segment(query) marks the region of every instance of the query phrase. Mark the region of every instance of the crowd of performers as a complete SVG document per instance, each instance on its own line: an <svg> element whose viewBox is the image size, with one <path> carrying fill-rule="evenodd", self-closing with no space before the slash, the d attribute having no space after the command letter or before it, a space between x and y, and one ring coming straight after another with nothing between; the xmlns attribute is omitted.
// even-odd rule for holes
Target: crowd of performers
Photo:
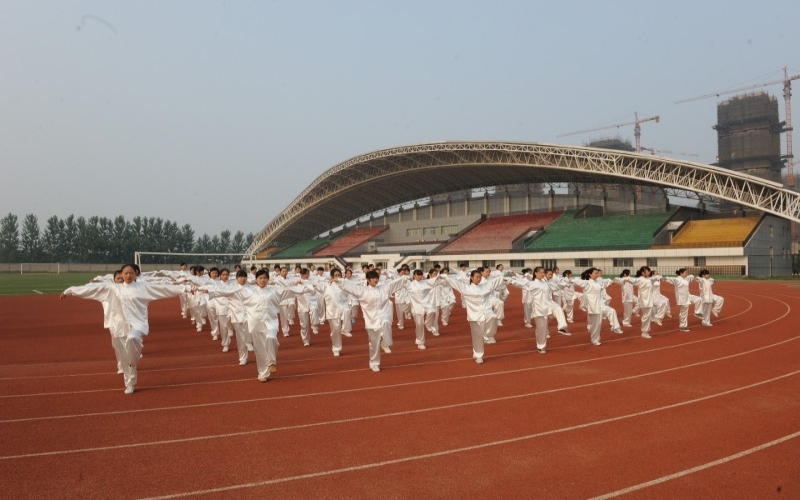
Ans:
<svg viewBox="0 0 800 500"><path fill-rule="evenodd" d="M221 343L222 352L229 352L234 336L239 365L247 365L252 351L255 358L258 382L266 382L277 369L279 334L287 338L298 323L303 346L310 346L313 337L327 321L333 357L341 355L343 337L352 337L352 327L361 315L369 339L369 369L380 372L381 353L391 353L393 328L414 327L416 348L426 350L426 335L440 336L440 327L447 327L456 304L465 310L472 342L473 360L482 365L486 344L494 344L498 328L503 326L510 285L522 290L523 326L534 329L538 353L546 354L551 318L555 320L557 333L569 336L568 325L574 322L575 307L586 312L590 343L600 347L603 320L608 321L612 333L621 334L623 327L633 327L634 315L640 318L641 338L651 339L651 326L672 317L670 300L661 293L662 282L673 286L680 331L689 331L690 307L702 326L712 327L711 317L719 315L725 299L712 293L714 280L705 269L696 277L679 268L673 276L662 276L645 265L632 274L627 268L616 279L603 278L601 269L591 267L576 277L571 272L539 267L523 269L518 273L504 271L503 265L468 270L465 264L456 272L435 265L427 273L404 266L386 270L368 264L360 270L295 267L294 271L276 265L273 271L251 267L249 274L238 265L232 270L187 265L183 263L180 271L141 273L137 265L127 264L111 275L97 277L90 284L68 288L61 294L102 301L105 327L110 331L119 374L123 374L126 394L134 393L144 337L149 331L147 304L154 300L180 296L181 316L190 320L198 332L208 329L212 339ZM622 314L621 323L607 290L611 285L621 286ZM698 295L690 293L690 283L697 282Z"/></svg>

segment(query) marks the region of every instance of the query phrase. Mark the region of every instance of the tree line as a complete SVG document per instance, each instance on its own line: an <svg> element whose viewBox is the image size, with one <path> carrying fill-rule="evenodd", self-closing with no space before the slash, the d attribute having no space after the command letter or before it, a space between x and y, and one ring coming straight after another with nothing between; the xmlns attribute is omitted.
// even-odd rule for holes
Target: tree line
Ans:
<svg viewBox="0 0 800 500"><path fill-rule="evenodd" d="M46 220L44 228L40 229L38 217L32 214L25 215L20 227L18 216L11 213L0 219L0 263L27 263L50 262L73 263L120 263L133 261L135 251L187 253L243 253L253 241L254 233L244 234L241 230L233 234L228 229L212 237L205 233L197 239L189 223L179 227L177 223L159 218L137 217L127 220L121 215L113 219L95 216L87 218L71 215L65 218L53 216ZM157 262L176 263L186 258L157 256Z"/></svg>

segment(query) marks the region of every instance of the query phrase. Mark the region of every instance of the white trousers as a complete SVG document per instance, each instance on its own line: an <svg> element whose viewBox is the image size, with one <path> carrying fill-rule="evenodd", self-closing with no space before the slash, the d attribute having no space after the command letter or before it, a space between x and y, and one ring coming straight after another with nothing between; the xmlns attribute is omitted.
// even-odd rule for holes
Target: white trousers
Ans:
<svg viewBox="0 0 800 500"><path fill-rule="evenodd" d="M254 351L256 359L257 369L258 374L257 378L268 378L270 375L269 366L273 365L277 365L278 342L277 335L277 329L266 329L252 333Z"/></svg>

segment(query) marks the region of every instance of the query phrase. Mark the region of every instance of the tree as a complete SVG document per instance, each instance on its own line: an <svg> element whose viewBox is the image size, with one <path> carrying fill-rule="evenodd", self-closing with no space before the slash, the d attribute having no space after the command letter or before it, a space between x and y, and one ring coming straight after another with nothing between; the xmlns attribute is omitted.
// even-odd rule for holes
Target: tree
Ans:
<svg viewBox="0 0 800 500"><path fill-rule="evenodd" d="M194 231L189 224L185 224L181 229L180 234L180 244L179 251L183 253L189 253L193 251L194 245Z"/></svg>
<svg viewBox="0 0 800 500"><path fill-rule="evenodd" d="M37 215L31 214L27 214L23 222L21 242L21 260L27 262L41 262L42 256L42 244L40 238L40 232Z"/></svg>
<svg viewBox="0 0 800 500"><path fill-rule="evenodd" d="M196 240L193 252L196 253L211 253L212 243L211 239L208 235L204 233L201 237Z"/></svg>
<svg viewBox="0 0 800 500"><path fill-rule="evenodd" d="M0 220L0 262L12 263L19 262L19 240L18 219L16 215L10 213Z"/></svg>
<svg viewBox="0 0 800 500"><path fill-rule="evenodd" d="M71 214L70 216L63 220L64 226L62 233L65 243L64 251L62 257L63 261L68 262L77 262L78 252L79 250L76 244L78 236L78 231L75 220L74 215Z"/></svg>
<svg viewBox="0 0 800 500"><path fill-rule="evenodd" d="M63 237L64 223L56 216L52 216L46 221L46 225L42 237L42 246L43 258L48 262L61 262L66 241Z"/></svg>
<svg viewBox="0 0 800 500"><path fill-rule="evenodd" d="M230 249L230 253L243 253L246 248L244 241L244 233L240 230L235 233L231 242Z"/></svg>
<svg viewBox="0 0 800 500"><path fill-rule="evenodd" d="M219 240L219 247L218 251L221 253L232 253L231 246L231 230L225 230L220 233Z"/></svg>

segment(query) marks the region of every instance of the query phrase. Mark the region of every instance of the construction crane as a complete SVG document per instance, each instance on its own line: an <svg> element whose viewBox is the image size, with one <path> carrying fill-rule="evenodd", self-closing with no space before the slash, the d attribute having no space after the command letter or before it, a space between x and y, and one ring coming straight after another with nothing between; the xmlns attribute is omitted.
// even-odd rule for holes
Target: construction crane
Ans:
<svg viewBox="0 0 800 500"><path fill-rule="evenodd" d="M652 155L656 155L658 153L675 154L683 156L687 156L698 157L698 154L690 153L678 152L674 152L670 150L663 150L645 147L639 148L643 151L649 151Z"/></svg>
<svg viewBox="0 0 800 500"><path fill-rule="evenodd" d="M607 129L624 127L625 126L634 125L635 149L636 152L641 152L642 149L640 145L641 129L641 123L652 121L659 122L660 118L658 115L641 119L638 118L638 111L634 114L636 119L632 122L617 124L572 132L558 135L557 137L561 137L580 134Z"/></svg>
<svg viewBox="0 0 800 500"><path fill-rule="evenodd" d="M781 83L783 84L783 93L785 104L785 117L786 147L787 169L786 184L792 188L795 188L794 179L794 165L792 145L791 104L791 81L800 79L800 75L789 76L788 71L788 67L784 67L784 78L781 80L776 80L758 84L732 89L722 91L676 101L677 104L733 93L737 93Z"/></svg>

